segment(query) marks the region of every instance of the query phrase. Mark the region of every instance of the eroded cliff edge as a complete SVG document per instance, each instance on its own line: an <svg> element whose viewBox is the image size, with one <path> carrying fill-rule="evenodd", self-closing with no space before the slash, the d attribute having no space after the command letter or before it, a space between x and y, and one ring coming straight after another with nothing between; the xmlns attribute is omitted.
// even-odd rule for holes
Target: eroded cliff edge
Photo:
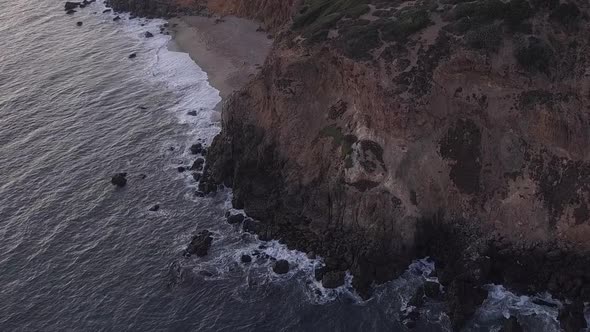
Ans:
<svg viewBox="0 0 590 332"><path fill-rule="evenodd" d="M220 182L234 189L234 205L260 221L255 227L261 237L281 239L290 246L324 255L330 270L351 270L357 290L367 295L372 282L388 281L405 268L411 259L428 254L438 259L442 281L451 300L451 315L459 325L482 299L481 284L497 281L526 292L547 290L564 298L587 301L590 297L590 265L587 257L590 235L590 184L588 42L588 6L585 2L529 1L377 1L309 0L304 3L263 0L247 2L236 0L205 3L208 9L270 21L273 11L263 11L270 5L283 16L268 26L276 31L274 47L261 72L248 86L225 102L222 132L211 147L202 190L213 191Z"/></svg>

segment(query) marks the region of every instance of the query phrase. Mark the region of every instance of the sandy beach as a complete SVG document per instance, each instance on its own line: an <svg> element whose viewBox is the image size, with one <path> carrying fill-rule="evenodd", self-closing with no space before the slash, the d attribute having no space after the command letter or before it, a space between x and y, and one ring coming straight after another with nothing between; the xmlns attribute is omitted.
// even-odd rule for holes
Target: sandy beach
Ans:
<svg viewBox="0 0 590 332"><path fill-rule="evenodd" d="M169 46L170 50L185 52L208 74L210 84L220 91L223 100L233 92L244 86L260 69L270 49L272 42L264 31L257 31L259 24L248 20L234 17L226 17L221 20L197 16L187 16L170 19L171 30L173 38Z"/></svg>

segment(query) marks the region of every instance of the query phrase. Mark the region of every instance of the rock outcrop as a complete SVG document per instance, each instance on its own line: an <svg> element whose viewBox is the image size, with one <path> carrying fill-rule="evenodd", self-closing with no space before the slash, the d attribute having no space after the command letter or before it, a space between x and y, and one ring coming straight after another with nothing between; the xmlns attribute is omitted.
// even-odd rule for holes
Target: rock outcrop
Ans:
<svg viewBox="0 0 590 332"><path fill-rule="evenodd" d="M275 32L275 44L259 75L224 103L222 132L210 146L200 190L205 193L222 184L233 188L234 206L260 222L244 221L244 228L264 238L278 238L290 247L315 252L330 261L323 273L350 270L356 290L368 297L371 283L387 281L401 273L413 258L429 254L436 259L455 326L462 324L486 296L480 285L496 281L523 292L549 290L558 297L590 301L590 147L590 99L589 42L585 35L589 27L588 3L577 1L566 2L526 0L433 1L344 0L274 1L209 0L199 2L202 10L257 18Z"/></svg>
<svg viewBox="0 0 590 332"><path fill-rule="evenodd" d="M354 276L353 283L362 294L368 294L370 282L383 282L398 275L416 255L428 254L438 258L448 272L449 296L457 296L454 315L460 325L486 296L480 286L492 279L527 292L549 289L558 296L590 298L590 272L585 254L590 248L590 164L588 42L583 36L588 27L587 3L554 4L516 0L507 3L491 0L462 3L367 1L354 4L335 1L311 1L279 35L260 75L225 103L222 132L211 146L202 188L213 187L207 182L222 183L233 188L235 208L243 208L249 216L262 221L255 229L265 238L278 238L293 247L336 258L335 271L350 270Z"/></svg>

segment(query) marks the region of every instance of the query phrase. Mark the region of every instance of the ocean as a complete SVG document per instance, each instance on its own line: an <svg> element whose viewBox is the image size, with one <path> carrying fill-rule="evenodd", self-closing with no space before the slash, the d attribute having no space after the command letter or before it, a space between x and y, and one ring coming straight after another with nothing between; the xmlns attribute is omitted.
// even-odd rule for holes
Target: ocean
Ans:
<svg viewBox="0 0 590 332"><path fill-rule="evenodd" d="M63 1L49 0L44 2L0 0L0 212L0 331L405 331L410 301L416 290L428 279L437 281L431 274L436 267L426 259L415 261L400 278L375 288L374 297L363 302L350 286L350 276L344 286L326 290L314 279L314 270L322 264L321 257L310 259L304 253L290 250L276 241L264 242L225 221L225 213L231 209L231 190L224 190L209 198L195 195L197 184L189 172L178 172L178 166L189 167L197 157L188 148L198 142L207 146L221 129L216 105L220 102L219 92L209 85L206 74L186 54L168 50L171 37L159 32L164 20L129 19L129 15L104 13L105 5L99 1L66 16ZM535 304L532 297L514 295L499 285L490 285L489 297L466 329L470 331L498 330L504 318L514 314L527 329L538 331L558 331L557 308ZM427 300L413 328L418 331L450 331L449 318L444 314L445 302ZM184 257L183 252L193 235L205 228L213 233L213 243L207 257ZM292 270L279 276L272 271L273 260L288 259ZM109 182L112 174L127 172L127 186L118 189ZM258 253L250 264L241 263L241 255ZM548 301L553 301L547 293L538 295ZM157 203L159 211L148 211ZM145 39L146 30L155 35Z"/></svg>

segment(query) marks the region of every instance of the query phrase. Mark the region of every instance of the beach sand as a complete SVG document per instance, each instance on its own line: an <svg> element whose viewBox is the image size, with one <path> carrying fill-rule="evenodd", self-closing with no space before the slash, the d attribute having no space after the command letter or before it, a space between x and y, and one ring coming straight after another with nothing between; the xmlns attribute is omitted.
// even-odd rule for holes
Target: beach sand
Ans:
<svg viewBox="0 0 590 332"><path fill-rule="evenodd" d="M211 85L220 91L220 95L224 101L233 92L240 89L258 73L269 52L272 42L264 31L256 31L260 25L250 20L233 17L226 17L220 22L213 18L194 16L187 16L170 19L170 25L173 38L169 46L170 50L188 53L195 63L207 73Z"/></svg>

